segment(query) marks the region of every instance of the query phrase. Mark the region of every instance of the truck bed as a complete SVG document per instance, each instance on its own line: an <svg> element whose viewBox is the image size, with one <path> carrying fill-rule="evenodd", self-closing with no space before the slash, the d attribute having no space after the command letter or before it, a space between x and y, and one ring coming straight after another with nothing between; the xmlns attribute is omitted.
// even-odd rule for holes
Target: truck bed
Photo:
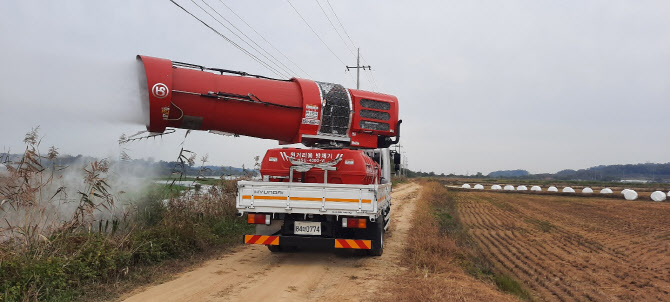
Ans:
<svg viewBox="0 0 670 302"><path fill-rule="evenodd" d="M251 213L278 213L359 216L367 216L374 219L386 208L391 204L391 184L356 185L344 184L302 183L252 181L238 181L238 194L236 198L236 205L240 214Z"/></svg>

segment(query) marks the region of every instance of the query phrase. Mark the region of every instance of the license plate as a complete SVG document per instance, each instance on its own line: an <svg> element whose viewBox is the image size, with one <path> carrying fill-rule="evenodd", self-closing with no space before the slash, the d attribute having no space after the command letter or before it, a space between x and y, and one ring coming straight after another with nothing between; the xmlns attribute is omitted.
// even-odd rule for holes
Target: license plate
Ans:
<svg viewBox="0 0 670 302"><path fill-rule="evenodd" d="M294 234L299 235L321 235L321 223L319 222L307 222L295 221L294 228Z"/></svg>

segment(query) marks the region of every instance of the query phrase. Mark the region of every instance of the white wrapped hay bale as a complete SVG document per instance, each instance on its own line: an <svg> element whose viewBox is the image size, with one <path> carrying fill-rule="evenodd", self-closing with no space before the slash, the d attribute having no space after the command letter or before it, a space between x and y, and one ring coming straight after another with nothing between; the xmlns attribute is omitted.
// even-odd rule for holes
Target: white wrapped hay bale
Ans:
<svg viewBox="0 0 670 302"><path fill-rule="evenodd" d="M611 194L614 192L609 188L604 188L599 192L602 194Z"/></svg>
<svg viewBox="0 0 670 302"><path fill-rule="evenodd" d="M469 189L472 187L470 185L466 183L467 184L464 184L460 187L462 188Z"/></svg>
<svg viewBox="0 0 670 302"><path fill-rule="evenodd" d="M638 193L633 190L630 190L626 189L623 195L626 200L636 200L638 197Z"/></svg>
<svg viewBox="0 0 670 302"><path fill-rule="evenodd" d="M656 191L652 193L651 196L650 196L653 201L664 201L667 199L667 195L663 192L661 191Z"/></svg>
<svg viewBox="0 0 670 302"><path fill-rule="evenodd" d="M504 188L504 190L510 191L514 191L515 189L515 187L511 185L506 185Z"/></svg>
<svg viewBox="0 0 670 302"><path fill-rule="evenodd" d="M670 191L668 191L667 196L670 197Z"/></svg>
<svg viewBox="0 0 670 302"><path fill-rule="evenodd" d="M526 191L528 190L526 186L521 185L517 187L516 190L519 191Z"/></svg>
<svg viewBox="0 0 670 302"><path fill-rule="evenodd" d="M555 186L551 186L546 190L549 192L558 192L558 190Z"/></svg>
<svg viewBox="0 0 670 302"><path fill-rule="evenodd" d="M502 187L499 185L492 185L491 188L491 190L502 190Z"/></svg>
<svg viewBox="0 0 670 302"><path fill-rule="evenodd" d="M476 184L474 187L474 189L481 190L485 189L484 188L484 186L480 184Z"/></svg>
<svg viewBox="0 0 670 302"><path fill-rule="evenodd" d="M532 186L530 190L533 191L542 191L541 187L539 186Z"/></svg>
<svg viewBox="0 0 670 302"><path fill-rule="evenodd" d="M575 190L573 188L569 187L564 187L566 188L563 188L562 192L565 193L575 193Z"/></svg>
<svg viewBox="0 0 670 302"><path fill-rule="evenodd" d="M594 192L593 191L591 188L587 187L586 187L582 189L582 193L590 194Z"/></svg>

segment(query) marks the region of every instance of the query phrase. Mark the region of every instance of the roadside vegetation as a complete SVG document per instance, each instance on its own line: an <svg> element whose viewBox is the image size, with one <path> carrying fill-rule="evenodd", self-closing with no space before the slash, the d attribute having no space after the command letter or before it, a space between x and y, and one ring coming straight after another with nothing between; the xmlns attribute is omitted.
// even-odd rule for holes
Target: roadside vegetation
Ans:
<svg viewBox="0 0 670 302"><path fill-rule="evenodd" d="M419 201L412 221L411 234L422 234L418 236L409 236L404 258L404 264L410 269L397 277L396 284L408 284L393 288L394 296L400 301L442 301L447 297L459 297L459 293L450 292L450 282L454 281L459 272L464 271L475 278L489 284L494 285L501 291L514 295L523 300L531 300L531 295L522 285L493 264L484 254L460 221L457 209L458 205L453 193L448 191L436 181L419 180L423 187ZM483 291L477 299L490 299L497 300L501 297L487 297ZM461 298L473 299L472 293Z"/></svg>
<svg viewBox="0 0 670 302"><path fill-rule="evenodd" d="M171 259L185 259L208 251L224 249L238 244L243 233L250 229L245 220L235 216L235 181L214 180L207 189L186 192L188 188L150 183L137 192L127 193L110 185L114 171L107 160L88 162L82 168L57 166L55 159L58 155L56 148L51 147L46 155L39 153L39 138L36 128L25 136L26 149L20 161L3 160L5 171L0 171L0 301L45 301L98 300L114 297L129 279L138 285L151 281L152 269ZM80 184L75 188L64 186L65 180L75 177Z"/></svg>
<svg viewBox="0 0 670 302"><path fill-rule="evenodd" d="M409 182L409 178L405 176L393 176L391 181L393 186L400 184Z"/></svg>

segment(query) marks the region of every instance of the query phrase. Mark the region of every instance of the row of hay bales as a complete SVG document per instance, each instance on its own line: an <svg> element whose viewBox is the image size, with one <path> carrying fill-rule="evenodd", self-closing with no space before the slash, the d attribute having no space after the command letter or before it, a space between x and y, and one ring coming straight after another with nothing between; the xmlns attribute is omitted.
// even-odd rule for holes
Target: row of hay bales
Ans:
<svg viewBox="0 0 670 302"><path fill-rule="evenodd" d="M515 188L513 185L506 185L503 187L500 185L492 185L490 189L493 190L516 191L528 191L529 189L524 185L520 185ZM659 191L654 191L650 197L652 201L666 201L670 196L670 191L666 193ZM620 192L626 200L635 200L639 197L636 191L629 189L625 189ZM465 189L470 189L483 190L485 189L483 185L479 184L472 186L466 183L460 186ZM564 187L560 192L567 193L577 193L572 187ZM591 194L595 192L589 186L582 189L581 193L586 194ZM602 188L599 193L602 194L613 194L613 191L609 188ZM542 188L539 186L531 186L530 191L542 192ZM547 190L547 192L559 192L558 188L554 186L550 186Z"/></svg>

